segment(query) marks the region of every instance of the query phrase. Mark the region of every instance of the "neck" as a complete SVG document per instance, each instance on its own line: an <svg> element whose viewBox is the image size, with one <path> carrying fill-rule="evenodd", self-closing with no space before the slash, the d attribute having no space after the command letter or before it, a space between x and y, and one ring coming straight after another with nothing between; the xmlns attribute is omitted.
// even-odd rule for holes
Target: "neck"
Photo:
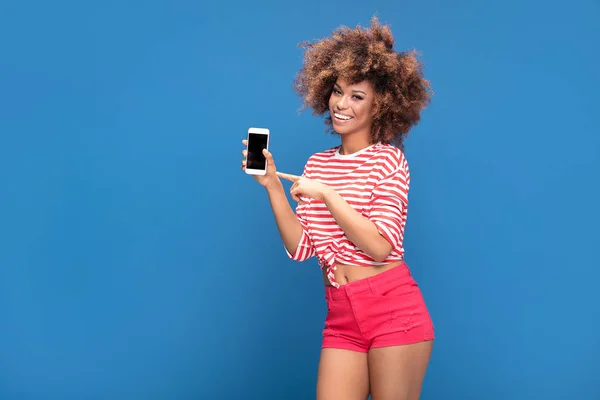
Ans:
<svg viewBox="0 0 600 400"><path fill-rule="evenodd" d="M341 139L341 143L340 154L352 154L357 152L373 144L370 139L370 135L347 135L349 136L342 135Z"/></svg>

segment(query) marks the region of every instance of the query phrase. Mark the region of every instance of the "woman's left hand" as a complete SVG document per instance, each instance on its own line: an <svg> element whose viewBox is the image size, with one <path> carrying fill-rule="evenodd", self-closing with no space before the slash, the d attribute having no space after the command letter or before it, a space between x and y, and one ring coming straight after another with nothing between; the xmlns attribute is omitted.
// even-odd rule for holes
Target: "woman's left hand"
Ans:
<svg viewBox="0 0 600 400"><path fill-rule="evenodd" d="M308 197L317 200L323 201L325 196L331 189L330 187L322 183L302 176L298 176L279 172L275 173L281 178L293 182L290 192L294 200L299 203L303 203L301 197Z"/></svg>

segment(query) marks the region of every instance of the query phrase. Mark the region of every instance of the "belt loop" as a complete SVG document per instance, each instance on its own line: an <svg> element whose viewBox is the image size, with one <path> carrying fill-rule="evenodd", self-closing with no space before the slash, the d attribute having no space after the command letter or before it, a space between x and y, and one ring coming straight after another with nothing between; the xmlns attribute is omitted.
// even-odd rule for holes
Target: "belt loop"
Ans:
<svg viewBox="0 0 600 400"><path fill-rule="evenodd" d="M367 278L367 282L371 293L373 295L377 295L376 285L371 278Z"/></svg>
<svg viewBox="0 0 600 400"><path fill-rule="evenodd" d="M347 284L341 285L338 289L338 290L342 290L344 291L347 298L351 298L353 293L352 286L351 286L346 283Z"/></svg>

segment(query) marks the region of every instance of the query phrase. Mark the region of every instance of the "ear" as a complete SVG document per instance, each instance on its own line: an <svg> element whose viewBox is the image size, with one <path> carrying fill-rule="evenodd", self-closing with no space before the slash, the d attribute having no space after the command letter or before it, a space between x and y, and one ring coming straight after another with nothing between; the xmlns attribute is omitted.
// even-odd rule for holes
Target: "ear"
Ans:
<svg viewBox="0 0 600 400"><path fill-rule="evenodd" d="M373 101L372 106L371 115L373 119L375 119L379 116L379 112L380 108L378 103L377 101Z"/></svg>
<svg viewBox="0 0 600 400"><path fill-rule="evenodd" d="M371 107L372 107L371 111L371 115L373 119L377 119L380 115L381 108L382 96L379 94L374 92L374 94Z"/></svg>

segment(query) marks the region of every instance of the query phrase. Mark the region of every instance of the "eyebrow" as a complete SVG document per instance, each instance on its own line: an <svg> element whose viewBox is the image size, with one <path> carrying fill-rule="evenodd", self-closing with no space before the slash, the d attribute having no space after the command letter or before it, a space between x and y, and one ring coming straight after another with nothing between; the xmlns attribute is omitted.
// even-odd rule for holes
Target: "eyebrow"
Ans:
<svg viewBox="0 0 600 400"><path fill-rule="evenodd" d="M365 95L367 94L364 91L356 90L351 91L354 93L361 93ZM341 90L342 88L336 83L335 82L334 86L339 89Z"/></svg>

